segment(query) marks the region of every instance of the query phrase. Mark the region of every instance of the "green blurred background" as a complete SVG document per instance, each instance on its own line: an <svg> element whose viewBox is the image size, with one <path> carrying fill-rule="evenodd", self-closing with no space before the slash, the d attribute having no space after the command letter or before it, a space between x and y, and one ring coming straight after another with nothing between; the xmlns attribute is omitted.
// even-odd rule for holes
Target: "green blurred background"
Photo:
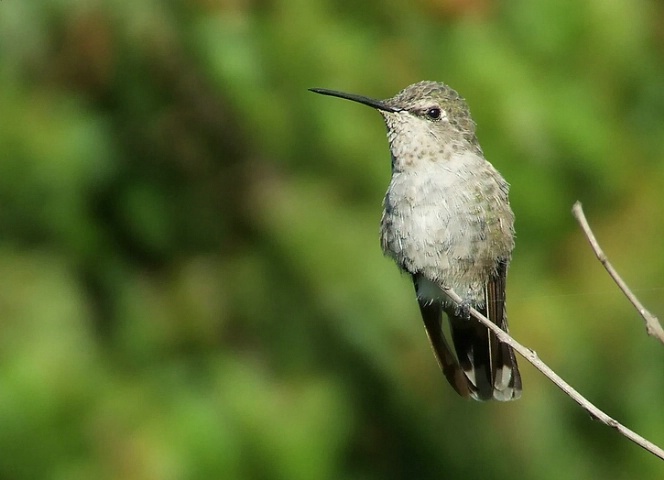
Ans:
<svg viewBox="0 0 664 480"><path fill-rule="evenodd" d="M505 404L462 401L444 381L428 346L410 283L380 251L377 234L382 198L389 179L389 154L381 117L368 108L308 93L308 87L324 87L384 98L423 78L447 82L467 98L485 154L511 183L518 238L507 286L511 332L608 413L659 445L664 445L664 347L646 335L640 318L605 275L569 211L580 199L603 247L631 287L653 313L664 317L664 3L656 0L444 0L337 2L330 0L142 0L0 0L0 479L515 479L663 478L663 464L581 410L521 359L525 390L521 401Z"/></svg>

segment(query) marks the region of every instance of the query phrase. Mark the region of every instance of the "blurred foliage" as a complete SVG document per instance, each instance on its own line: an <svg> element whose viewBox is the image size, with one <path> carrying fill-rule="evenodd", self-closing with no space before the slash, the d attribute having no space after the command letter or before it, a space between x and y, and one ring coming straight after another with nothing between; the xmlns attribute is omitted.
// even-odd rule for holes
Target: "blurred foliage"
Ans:
<svg viewBox="0 0 664 480"><path fill-rule="evenodd" d="M0 2L0 453L1 479L419 479L452 478L625 479L662 477L662 463L585 414L523 361L524 397L514 404L463 402L444 382L427 344L409 283L380 252L377 235L380 202L389 178L389 154L380 117L369 109L308 93L307 87L326 87L384 98L421 79L443 80L467 97L485 153L510 182L519 235L507 293L512 332L601 408L659 445L664 445L664 348L646 336L639 317L606 276L569 213L573 201L580 199L605 251L649 309L664 318L664 73L664 4L653 0L547 0L539 1L445 0L338 2L327 0L240 1L4 0Z"/></svg>

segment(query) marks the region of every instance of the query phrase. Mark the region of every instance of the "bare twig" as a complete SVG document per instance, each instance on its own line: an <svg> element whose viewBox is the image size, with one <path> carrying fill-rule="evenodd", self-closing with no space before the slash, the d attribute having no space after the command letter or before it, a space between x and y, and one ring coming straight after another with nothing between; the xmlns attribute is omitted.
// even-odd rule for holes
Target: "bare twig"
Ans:
<svg viewBox="0 0 664 480"><path fill-rule="evenodd" d="M496 334L499 340L509 345L584 409L594 418L615 429L624 436L649 452L663 460L664 460L664 450L624 426L595 406L572 387L543 362L539 358L536 352L520 344L499 327L473 308L468 311L476 319ZM449 298L458 304L462 304L462 300L453 290L446 288L445 291Z"/></svg>
<svg viewBox="0 0 664 480"><path fill-rule="evenodd" d="M583 230L594 252L598 259L621 290L643 318L645 322L648 335L653 336L664 344L664 330L656 317L643 306L619 275L608 260L595 237L585 217L581 203L577 201L573 207L572 212Z"/></svg>

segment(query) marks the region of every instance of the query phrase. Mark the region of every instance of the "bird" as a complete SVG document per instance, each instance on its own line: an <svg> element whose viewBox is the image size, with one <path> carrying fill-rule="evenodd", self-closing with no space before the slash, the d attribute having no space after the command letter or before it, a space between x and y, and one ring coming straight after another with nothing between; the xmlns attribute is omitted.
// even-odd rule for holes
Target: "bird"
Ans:
<svg viewBox="0 0 664 480"><path fill-rule="evenodd" d="M391 178L383 203L383 211L380 223L380 242L384 254L394 260L400 270L411 277L424 326L439 365L448 382L460 396L481 401L489 400L508 401L521 398L522 381L513 349L468 314L471 306L508 333L505 292L507 273L514 246L514 215L509 202L509 184L485 157L476 135L476 128L466 101L452 88L441 82L423 81L408 86L391 98L379 100L359 95L321 88L309 89L315 93L342 98L374 108L384 118L391 157ZM459 305L445 293L451 289L464 300ZM443 326L444 317L449 323L449 334Z"/></svg>

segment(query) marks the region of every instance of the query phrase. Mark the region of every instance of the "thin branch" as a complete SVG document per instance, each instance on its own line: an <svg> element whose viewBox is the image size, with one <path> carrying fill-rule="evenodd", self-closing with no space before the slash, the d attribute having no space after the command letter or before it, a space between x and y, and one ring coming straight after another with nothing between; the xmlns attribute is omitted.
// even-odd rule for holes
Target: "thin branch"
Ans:
<svg viewBox="0 0 664 480"><path fill-rule="evenodd" d="M643 318L646 325L646 330L649 335L654 337L664 344L664 330L656 317L643 306L619 275L608 260L595 237L587 221L583 211L581 203L577 201L573 207L572 212L579 223L587 238L594 252L598 259L621 290Z"/></svg>
<svg viewBox="0 0 664 480"><path fill-rule="evenodd" d="M468 309L472 316L497 335L499 340L509 345L584 409L594 418L615 429L624 436L649 452L663 460L664 460L664 450L624 426L606 414L590 402L539 359L538 355L532 350L520 344L499 327L473 308ZM445 292L449 298L458 304L462 304L462 299L451 289L445 287Z"/></svg>

